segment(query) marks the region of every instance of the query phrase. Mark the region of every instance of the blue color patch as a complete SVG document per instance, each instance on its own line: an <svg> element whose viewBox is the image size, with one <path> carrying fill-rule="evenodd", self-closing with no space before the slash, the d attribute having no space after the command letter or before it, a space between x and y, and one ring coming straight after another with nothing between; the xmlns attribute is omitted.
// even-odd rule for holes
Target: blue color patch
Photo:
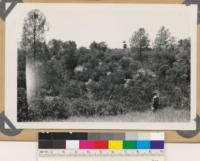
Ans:
<svg viewBox="0 0 200 161"><path fill-rule="evenodd" d="M143 141L137 141L137 149L150 149L151 145L150 147L150 141L146 140L141 140Z"/></svg>

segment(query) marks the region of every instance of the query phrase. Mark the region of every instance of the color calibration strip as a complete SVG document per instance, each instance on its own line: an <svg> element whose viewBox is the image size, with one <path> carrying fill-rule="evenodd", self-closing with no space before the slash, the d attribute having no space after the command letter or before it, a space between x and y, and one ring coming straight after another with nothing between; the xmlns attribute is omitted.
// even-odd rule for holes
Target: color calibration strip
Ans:
<svg viewBox="0 0 200 161"><path fill-rule="evenodd" d="M160 150L164 149L164 133L160 132L156 133L39 133L39 141L38 148L41 149L75 149L79 150L84 149L90 149L88 150L97 149L120 150L124 149L129 150L157 150L161 149Z"/></svg>

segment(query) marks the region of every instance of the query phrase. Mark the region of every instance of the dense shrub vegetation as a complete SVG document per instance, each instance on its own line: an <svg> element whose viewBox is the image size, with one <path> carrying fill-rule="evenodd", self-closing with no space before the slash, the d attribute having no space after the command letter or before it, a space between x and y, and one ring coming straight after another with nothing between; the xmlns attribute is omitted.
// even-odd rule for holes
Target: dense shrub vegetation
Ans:
<svg viewBox="0 0 200 161"><path fill-rule="evenodd" d="M76 41L64 41L53 39L47 43L40 38L36 39L35 43L24 44L24 38L21 45L18 50L18 121L41 120L66 119L72 116L106 116L122 114L135 111L144 111L150 108L153 92L159 91L160 95L160 108L190 109L190 39L184 39L178 40L172 37L168 29L162 27L158 32L154 41L153 45L150 45L149 37L144 28L141 28L130 36L130 47L127 45L122 48L113 49L109 48L106 42L92 42L89 48L83 47L77 47ZM32 70L34 73L36 84L31 97L27 97L26 70L26 66L27 62L32 64ZM30 37L30 32L28 35L24 34L26 40Z"/></svg>

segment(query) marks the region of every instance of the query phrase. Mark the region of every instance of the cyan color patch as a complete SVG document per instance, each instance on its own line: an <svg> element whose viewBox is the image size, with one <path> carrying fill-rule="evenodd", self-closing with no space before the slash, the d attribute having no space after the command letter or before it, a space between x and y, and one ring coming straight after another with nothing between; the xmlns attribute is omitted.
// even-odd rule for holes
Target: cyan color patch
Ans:
<svg viewBox="0 0 200 161"><path fill-rule="evenodd" d="M137 142L137 149L150 149L150 141L146 140L141 140L143 141L139 140Z"/></svg>

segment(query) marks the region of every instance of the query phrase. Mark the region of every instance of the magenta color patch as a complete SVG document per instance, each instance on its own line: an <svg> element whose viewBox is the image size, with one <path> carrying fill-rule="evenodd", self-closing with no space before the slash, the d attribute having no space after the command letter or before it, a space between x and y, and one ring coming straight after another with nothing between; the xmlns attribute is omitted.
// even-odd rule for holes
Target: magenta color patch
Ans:
<svg viewBox="0 0 200 161"><path fill-rule="evenodd" d="M95 149L95 141L89 140L80 140L80 147L79 145L80 149Z"/></svg>

